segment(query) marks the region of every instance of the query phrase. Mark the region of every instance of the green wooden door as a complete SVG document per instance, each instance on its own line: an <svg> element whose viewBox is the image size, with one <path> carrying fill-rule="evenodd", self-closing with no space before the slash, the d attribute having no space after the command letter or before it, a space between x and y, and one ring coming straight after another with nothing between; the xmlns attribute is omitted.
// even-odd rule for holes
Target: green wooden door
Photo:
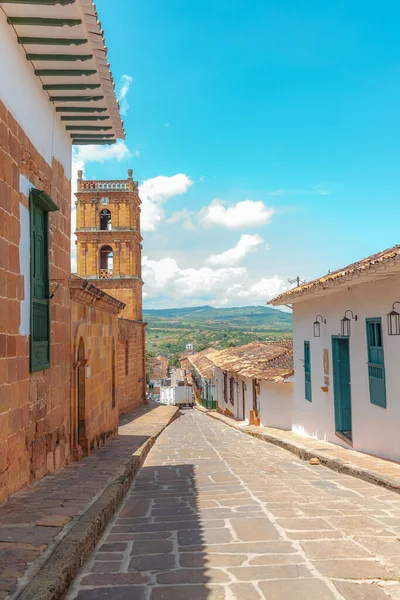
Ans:
<svg viewBox="0 0 400 600"><path fill-rule="evenodd" d="M335 414L335 423L336 431L343 433L351 437L352 427L351 387L349 340L348 338L341 338L335 337L332 339L333 359L334 398Z"/></svg>
<svg viewBox="0 0 400 600"><path fill-rule="evenodd" d="M368 359L368 370L370 397L371 403L386 408L386 396L385 373L381 318L375 318L373 319L366 319L367 333Z"/></svg>
<svg viewBox="0 0 400 600"><path fill-rule="evenodd" d="M310 348L310 342L305 340L304 345L304 362L305 384L305 399L311 402L312 398L311 374Z"/></svg>
<svg viewBox="0 0 400 600"><path fill-rule="evenodd" d="M49 302L48 257L48 228L47 221L48 217L47 212L43 211L38 205L32 202L30 211L31 215L31 328L31 371L36 371L49 368L50 364L50 325Z"/></svg>

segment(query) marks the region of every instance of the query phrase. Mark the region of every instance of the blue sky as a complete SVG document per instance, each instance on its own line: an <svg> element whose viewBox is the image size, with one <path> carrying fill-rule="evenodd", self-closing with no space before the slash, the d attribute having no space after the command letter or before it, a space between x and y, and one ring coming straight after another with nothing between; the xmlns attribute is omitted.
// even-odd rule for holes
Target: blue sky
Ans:
<svg viewBox="0 0 400 600"><path fill-rule="evenodd" d="M265 0L204 0L195 3L184 0L118 0L96 0L115 81L128 83L124 121L127 137L124 146L95 162L85 151L74 158L84 163L86 177L121 178L131 166L142 187L143 213L145 303L149 308L210 303L218 306L262 304L285 288L288 279L298 275L308 280L399 242L400 186L398 146L400 138L400 39L398 33L400 4L389 0L380 11L375 1Z"/></svg>

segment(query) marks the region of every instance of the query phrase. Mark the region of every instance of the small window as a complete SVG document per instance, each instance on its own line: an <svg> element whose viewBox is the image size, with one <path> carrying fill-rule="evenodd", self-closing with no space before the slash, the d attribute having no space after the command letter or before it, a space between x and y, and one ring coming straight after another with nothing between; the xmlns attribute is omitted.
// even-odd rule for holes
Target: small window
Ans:
<svg viewBox="0 0 400 600"><path fill-rule="evenodd" d="M30 219L31 293L30 370L34 372L50 368L50 309L49 286L49 246L48 213L59 210L49 196L44 192L34 189L30 192Z"/></svg>
<svg viewBox="0 0 400 600"><path fill-rule="evenodd" d="M310 341L304 341L304 362L305 384L305 399L311 402L312 400L311 372L310 349Z"/></svg>

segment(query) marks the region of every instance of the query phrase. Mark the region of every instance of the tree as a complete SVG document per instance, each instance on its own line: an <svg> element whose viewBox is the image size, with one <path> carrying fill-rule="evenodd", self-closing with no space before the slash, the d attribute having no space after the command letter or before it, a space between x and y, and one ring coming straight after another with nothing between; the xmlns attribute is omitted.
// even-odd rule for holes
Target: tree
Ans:
<svg viewBox="0 0 400 600"><path fill-rule="evenodd" d="M154 354L152 354L147 348L146 351L146 383L148 384L150 380L153 376L153 366L150 359L155 358Z"/></svg>

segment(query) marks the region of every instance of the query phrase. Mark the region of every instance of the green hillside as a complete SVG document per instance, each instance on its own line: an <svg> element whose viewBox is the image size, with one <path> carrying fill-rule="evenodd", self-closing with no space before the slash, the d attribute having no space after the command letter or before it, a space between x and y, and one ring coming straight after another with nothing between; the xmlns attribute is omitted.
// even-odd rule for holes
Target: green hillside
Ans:
<svg viewBox="0 0 400 600"><path fill-rule="evenodd" d="M143 318L148 323L147 332L147 350L153 354L162 354L171 357L184 351L187 343L193 343L195 350L199 350L211 345L218 349L244 344L253 341L260 341L284 339L292 338L292 313L280 311L266 306L256 306L225 308L216 308L208 306L181 308L143 310Z"/></svg>

